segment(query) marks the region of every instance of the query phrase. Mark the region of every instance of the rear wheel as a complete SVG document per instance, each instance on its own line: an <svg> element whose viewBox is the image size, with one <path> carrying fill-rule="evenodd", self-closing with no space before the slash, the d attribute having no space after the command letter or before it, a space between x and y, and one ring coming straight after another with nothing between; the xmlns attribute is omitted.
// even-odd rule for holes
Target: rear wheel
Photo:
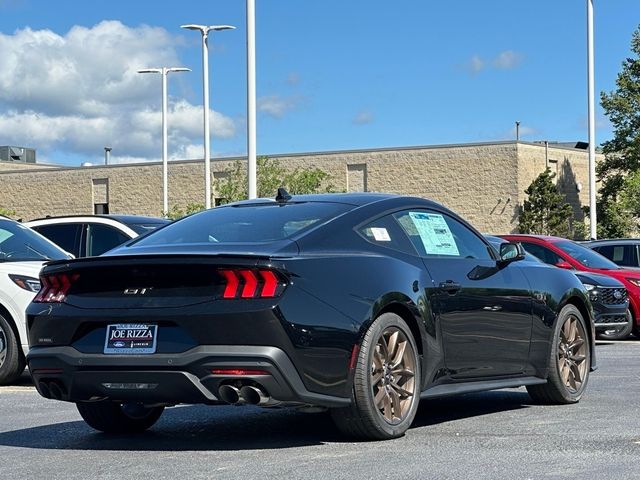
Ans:
<svg viewBox="0 0 640 480"><path fill-rule="evenodd" d="M410 329L401 317L392 313L385 313L376 319L367 332L362 342L355 366L352 396L352 404L348 407L331 410L333 419L340 430L348 436L372 440L383 440L402 436L410 426L414 420L419 402L420 388L420 364L416 344Z"/></svg>
<svg viewBox="0 0 640 480"><path fill-rule="evenodd" d="M551 348L547 383L543 385L526 386L530 396L537 402L549 404L566 404L575 403L579 401L587 385L591 362L591 350L585 322L579 310L574 305L567 305L561 311L557 320Z"/></svg>
<svg viewBox="0 0 640 480"><path fill-rule="evenodd" d="M90 426L95 429L107 433L138 433L146 430L156 423L163 412L164 407L145 407L144 405L136 403L127 403L123 404L105 401L99 402L80 402L76 403L77 408L84 421Z"/></svg>
<svg viewBox="0 0 640 480"><path fill-rule="evenodd" d="M631 310L627 310L626 317L627 321L627 325L606 329L601 331L597 333L597 338L604 340L623 340L627 338L631 333L634 327L634 323L632 315L630 311Z"/></svg>
<svg viewBox="0 0 640 480"><path fill-rule="evenodd" d="M0 385L5 385L13 382L23 373L25 366L25 360L21 350L20 344L13 328L7 319L0 314Z"/></svg>

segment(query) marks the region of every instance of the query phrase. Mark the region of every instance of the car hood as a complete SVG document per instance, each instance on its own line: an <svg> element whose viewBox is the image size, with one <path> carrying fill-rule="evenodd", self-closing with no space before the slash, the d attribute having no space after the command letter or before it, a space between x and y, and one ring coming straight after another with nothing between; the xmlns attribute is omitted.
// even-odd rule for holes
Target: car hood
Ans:
<svg viewBox="0 0 640 480"><path fill-rule="evenodd" d="M618 280L612 277L607 275L590 272L575 272L575 275L580 279L582 283L590 284L598 286L620 288L625 286Z"/></svg>

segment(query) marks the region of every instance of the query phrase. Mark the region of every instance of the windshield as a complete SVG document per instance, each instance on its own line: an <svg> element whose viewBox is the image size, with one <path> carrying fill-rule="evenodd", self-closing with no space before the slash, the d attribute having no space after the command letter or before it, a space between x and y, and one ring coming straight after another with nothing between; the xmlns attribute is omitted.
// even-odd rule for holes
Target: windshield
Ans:
<svg viewBox="0 0 640 480"><path fill-rule="evenodd" d="M351 209L352 205L318 202L284 203L271 202L267 204L241 204L215 208L198 213L175 222L138 240L133 244L143 246L168 244L215 243L258 243L282 240L333 218Z"/></svg>
<svg viewBox="0 0 640 480"><path fill-rule="evenodd" d="M555 245L570 256L584 265L591 268L612 270L620 267L603 256L592 250L570 241L565 240L565 241L556 242Z"/></svg>
<svg viewBox="0 0 640 480"><path fill-rule="evenodd" d="M0 220L0 262L34 261L57 260L67 259L71 257L65 252L34 231L19 223L7 220Z"/></svg>

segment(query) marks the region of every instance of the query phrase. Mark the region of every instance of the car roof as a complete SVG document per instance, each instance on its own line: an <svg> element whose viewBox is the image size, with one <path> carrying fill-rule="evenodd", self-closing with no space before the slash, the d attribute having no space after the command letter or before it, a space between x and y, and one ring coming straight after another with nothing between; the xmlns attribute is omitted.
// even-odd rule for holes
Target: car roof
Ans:
<svg viewBox="0 0 640 480"><path fill-rule="evenodd" d="M629 245L640 244L640 238L626 238L624 239L613 239L593 240L584 242L582 243L588 246L594 246L615 245Z"/></svg>
<svg viewBox="0 0 640 480"><path fill-rule="evenodd" d="M550 242L552 243L560 241L564 241L568 239L560 237L545 235L523 234L504 234L506 235L499 235L504 238L509 237L525 238L536 239Z"/></svg>
<svg viewBox="0 0 640 480"><path fill-rule="evenodd" d="M93 219L97 218L102 219L111 219L120 223L126 224L135 223L168 223L171 221L169 220L157 217L130 215L108 214L87 214L85 215L72 215L50 216L43 217L30 220L29 222L33 222L45 220L67 220Z"/></svg>
<svg viewBox="0 0 640 480"><path fill-rule="evenodd" d="M387 199L404 198L400 195L374 192L352 192L348 193L332 193L310 194L291 195L291 199L286 202L311 202L334 203L342 203L357 206L361 206ZM236 206L239 205L262 204L275 201L275 197L261 198L247 200L243 200L224 205Z"/></svg>

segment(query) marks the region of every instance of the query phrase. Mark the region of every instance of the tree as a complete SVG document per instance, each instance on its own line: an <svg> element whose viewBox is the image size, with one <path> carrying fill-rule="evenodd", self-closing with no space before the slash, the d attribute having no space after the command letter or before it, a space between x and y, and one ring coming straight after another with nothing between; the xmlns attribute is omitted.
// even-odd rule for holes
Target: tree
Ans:
<svg viewBox="0 0 640 480"><path fill-rule="evenodd" d="M327 173L319 169L296 169L288 173L276 159L271 159L265 156L257 157L257 177L258 197L275 197L278 187L285 187L290 194L318 193L334 191L334 187L325 181L330 177ZM248 185L245 164L238 160L225 170L225 178L216 182L216 188L219 194L223 199L222 203L227 203L248 199ZM167 218L174 220L204 210L205 205L197 203L189 203L184 210L174 205L167 213Z"/></svg>
<svg viewBox="0 0 640 480"><path fill-rule="evenodd" d="M265 156L257 157L257 197L275 197L278 187L285 187L290 194L318 193L334 191L334 186L327 182L329 175L321 169L296 169L289 172L276 160ZM237 159L225 172L225 177L217 182L216 187L220 197L224 198L223 203L238 201L248 198L248 186L245 165Z"/></svg>
<svg viewBox="0 0 640 480"><path fill-rule="evenodd" d="M572 207L564 201L564 197L553 183L554 174L547 167L529 186L525 191L528 197L521 209L518 228L520 233L550 235L565 237L572 237L573 231L571 224L573 213Z"/></svg>
<svg viewBox="0 0 640 480"><path fill-rule="evenodd" d="M629 219L630 214L638 216L639 210L629 211L624 199L624 193L636 189L629 182L637 184L639 180L630 175L640 171L640 26L633 34L631 42L632 55L622 63L622 69L616 80L616 89L610 93L601 92L601 104L614 128L614 137L601 145L606 158L596 166L598 179L602 181L598 203L598 236L612 237L628 236L633 223Z"/></svg>
<svg viewBox="0 0 640 480"><path fill-rule="evenodd" d="M189 203L184 210L180 209L178 206L174 205L165 215L162 215L171 220L176 220L185 216L201 211L205 209L205 205L197 203Z"/></svg>
<svg viewBox="0 0 640 480"><path fill-rule="evenodd" d="M13 210L11 210L1 207L0 205L0 215L2 216L11 217L15 215L17 213Z"/></svg>

